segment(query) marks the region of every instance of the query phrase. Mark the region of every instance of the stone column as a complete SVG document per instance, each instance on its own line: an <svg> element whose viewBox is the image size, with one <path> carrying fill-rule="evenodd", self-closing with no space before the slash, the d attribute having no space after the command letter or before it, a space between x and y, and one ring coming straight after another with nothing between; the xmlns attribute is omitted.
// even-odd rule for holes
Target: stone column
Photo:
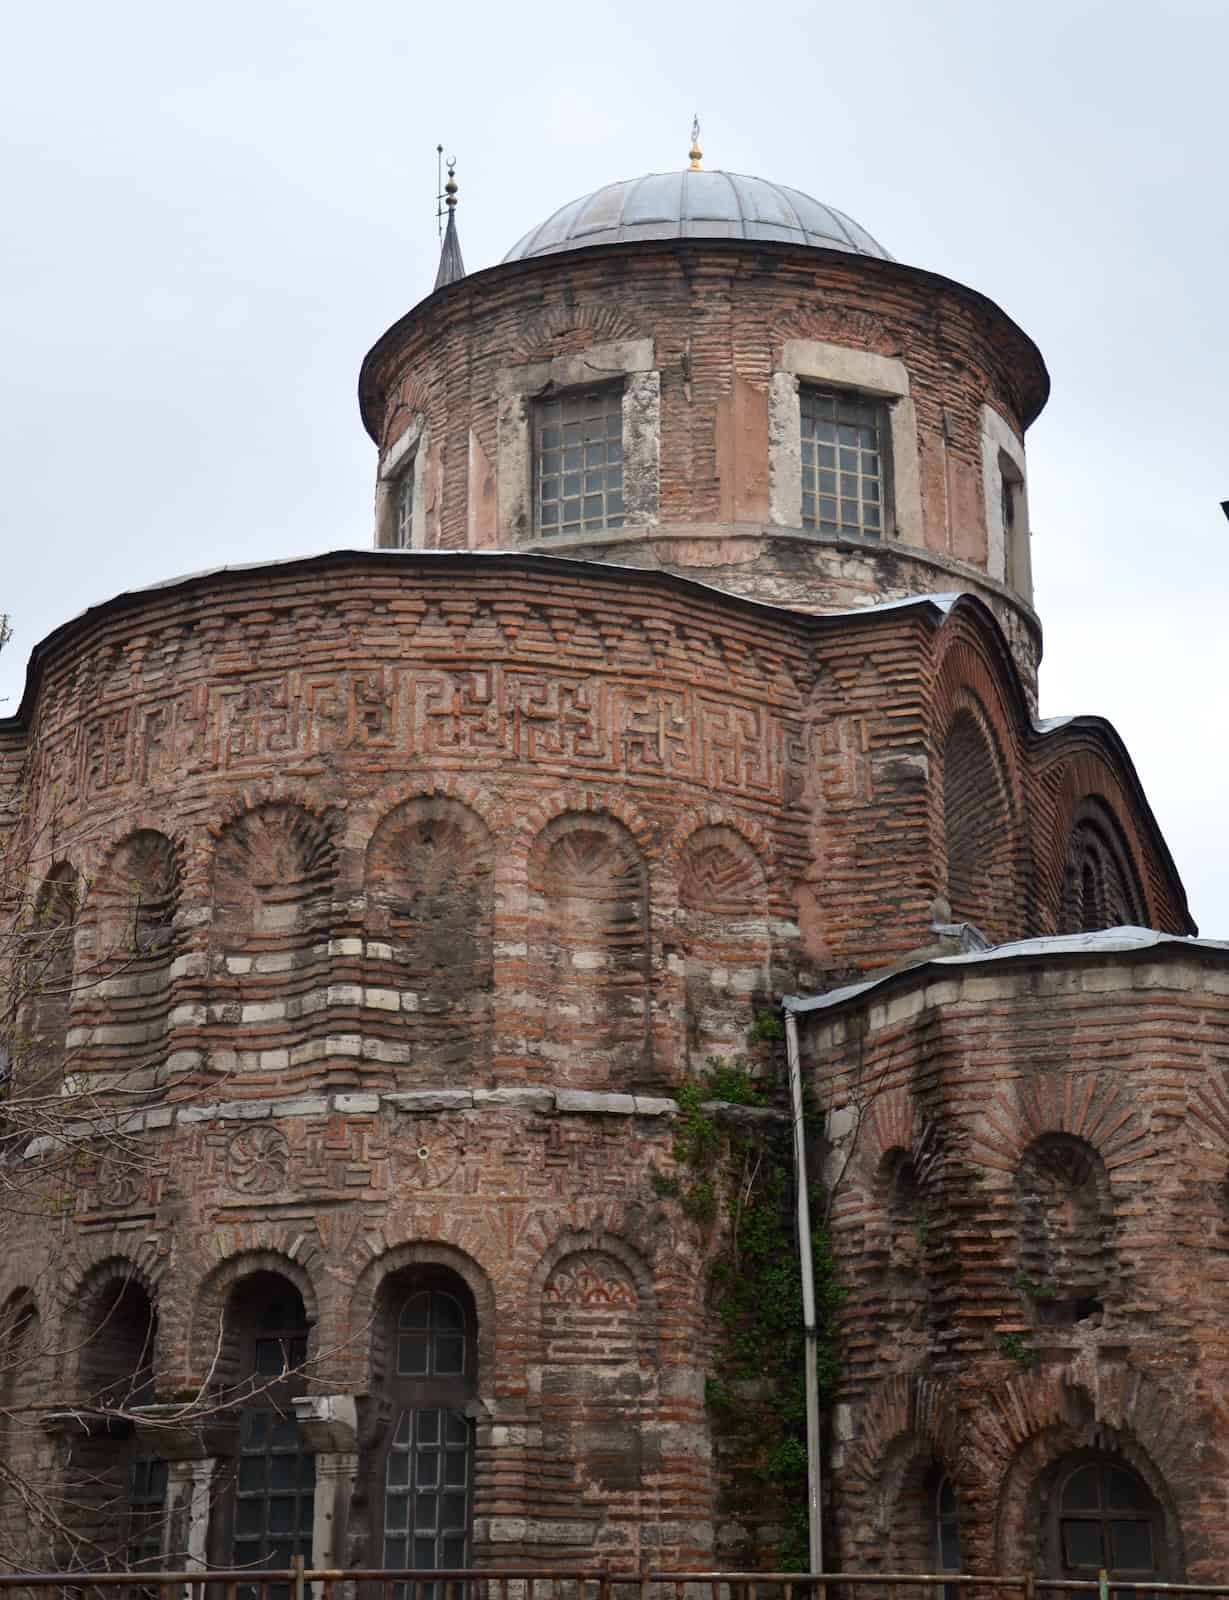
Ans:
<svg viewBox="0 0 1229 1600"><path fill-rule="evenodd" d="M292 1401L304 1445L315 1456L315 1484L311 1565L317 1569L337 1568L343 1561L350 1508L359 1467L356 1397L349 1395L316 1395L296 1398Z"/></svg>
<svg viewBox="0 0 1229 1600"><path fill-rule="evenodd" d="M163 1556L173 1566L188 1570L205 1570L208 1566L208 1540L212 1483L219 1458L211 1457L173 1459L168 1462L167 1493L167 1508L163 1537Z"/></svg>

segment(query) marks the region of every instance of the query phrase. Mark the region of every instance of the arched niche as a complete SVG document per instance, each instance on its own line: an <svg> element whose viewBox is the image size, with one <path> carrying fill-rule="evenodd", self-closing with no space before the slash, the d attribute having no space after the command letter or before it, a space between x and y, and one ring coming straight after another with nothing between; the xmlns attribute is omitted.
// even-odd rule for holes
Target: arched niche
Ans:
<svg viewBox="0 0 1229 1600"><path fill-rule="evenodd" d="M1068 933L1094 931L1115 926L1146 925L1148 919L1142 890L1123 833L1111 809L1097 797L1089 797L1078 807L1068 839L1064 870L1064 895L1061 931Z"/></svg>
<svg viewBox="0 0 1229 1600"><path fill-rule="evenodd" d="M621 823L603 813L568 813L547 824L530 855L530 961L540 1029L538 1048L557 1082L588 1088L628 1090L647 1077L650 1066L650 959L648 873L636 840Z"/></svg>
<svg viewBox="0 0 1229 1600"><path fill-rule="evenodd" d="M274 1270L258 1269L235 1280L225 1300L213 1385L218 1413L230 1422L227 1444L217 1463L215 1513L210 1532L212 1559L219 1568L288 1568L297 1555L310 1564L314 1529L315 1457L306 1444L291 1401L312 1391L309 1357L310 1326L302 1294L291 1279Z"/></svg>
<svg viewBox="0 0 1229 1600"><path fill-rule="evenodd" d="M1034 1140L1022 1154L1014 1182L1018 1237L1018 1285L1041 1323L1070 1324L1102 1315L1106 1298L1116 1290L1118 1274L1113 1204L1105 1162L1090 1143L1068 1133L1050 1132Z"/></svg>
<svg viewBox="0 0 1229 1600"><path fill-rule="evenodd" d="M32 916L21 943L20 995L24 998L24 1043L12 1066L14 1094L35 1097L57 1094L70 1065L67 1043L76 982L75 961L75 933L80 906L80 883L75 869L66 861L53 866L36 895Z"/></svg>
<svg viewBox="0 0 1229 1600"><path fill-rule="evenodd" d="M240 814L224 827L217 842L213 870L214 940L223 951L243 951L254 945L259 948L292 948L327 930L336 851L331 831L320 818L292 801L268 802Z"/></svg>
<svg viewBox="0 0 1229 1600"><path fill-rule="evenodd" d="M645 1304L633 1265L610 1250L584 1246L555 1260L540 1288L542 1446L547 1458L567 1468L549 1481L541 1514L592 1521L596 1545L605 1544L619 1522L636 1520L646 1473L645 1425L653 1403L642 1376L641 1353L651 1336L652 1306Z"/></svg>
<svg viewBox="0 0 1229 1600"><path fill-rule="evenodd" d="M479 1357L479 1328L476 1302L465 1280L447 1267L424 1262L405 1265L382 1278L375 1299L372 1330L372 1390L376 1408L375 1425L367 1430L367 1495L359 1499L370 1507L369 1545L374 1566L423 1570L463 1567L470 1564L475 1466L475 1420Z"/></svg>
<svg viewBox="0 0 1229 1600"><path fill-rule="evenodd" d="M107 1070L117 1086L130 1091L143 1086L132 1075L156 1064L164 1050L170 1006L170 973L176 950L175 916L181 879L176 849L171 839L156 830L142 828L121 841L107 856L90 892L84 919L92 946L91 981L78 1008L80 1022L91 1026L90 1047L91 1068Z"/></svg>
<svg viewBox="0 0 1229 1600"><path fill-rule="evenodd" d="M85 1406L126 1412L152 1401L158 1321L155 1307L145 1287L120 1263L87 1286L82 1303L71 1320L75 1336L80 1339L78 1388Z"/></svg>
<svg viewBox="0 0 1229 1600"><path fill-rule="evenodd" d="M688 1063L694 1076L710 1058L729 1059L745 1048L747 1032L753 1021L757 997L766 997L771 989L771 939L764 870L753 850L733 828L707 825L690 836L679 856L680 929L685 969L685 995Z"/></svg>
<svg viewBox="0 0 1229 1600"><path fill-rule="evenodd" d="M437 1066L471 1073L489 1058L493 983L494 897L494 845L485 823L463 803L440 795L409 799L382 819L368 845L365 868L368 934L391 952L379 981L394 984L402 1002L395 1019L382 1024L413 1043L414 1069ZM380 1017L371 1018L372 1028L382 1032Z"/></svg>
<svg viewBox="0 0 1229 1600"><path fill-rule="evenodd" d="M943 822L947 859L947 887L954 920L972 923L994 942L1008 935L1014 922L1012 857L1013 844L1012 821L1001 765L991 737L979 715L965 705L957 710L948 728L942 752Z"/></svg>
<svg viewBox="0 0 1229 1600"><path fill-rule="evenodd" d="M105 1266L87 1281L66 1323L77 1364L77 1391L81 1398L80 1431L69 1435L65 1507L74 1537L108 1553L110 1559L128 1565L156 1565L165 1541L167 1465L155 1442L142 1438L138 1426L142 1408L153 1400L157 1314L148 1292L123 1262Z"/></svg>
<svg viewBox="0 0 1229 1600"><path fill-rule="evenodd" d="M14 1562L23 1551L34 1568L47 1562L48 1552L39 1546L40 1531L31 1525L26 1505L14 1482L24 1474L33 1478L37 1467L39 1431L34 1408L44 1404L50 1387L49 1355L38 1305L28 1288L14 1290L0 1310L0 1448L14 1479L0 1477L0 1537L4 1538L7 1559Z"/></svg>

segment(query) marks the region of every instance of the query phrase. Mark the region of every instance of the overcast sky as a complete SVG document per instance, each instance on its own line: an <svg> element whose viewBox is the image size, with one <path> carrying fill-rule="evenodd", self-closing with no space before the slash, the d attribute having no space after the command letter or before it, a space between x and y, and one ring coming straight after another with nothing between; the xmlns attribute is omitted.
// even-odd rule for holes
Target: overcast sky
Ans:
<svg viewBox="0 0 1229 1600"><path fill-rule="evenodd" d="M0 156L5 242L0 255L0 386L5 552L0 608L12 613L15 639L0 659L0 693L14 709L32 644L72 614L119 591L208 566L370 544L374 454L353 399L360 359L382 330L430 290L436 265L435 144L457 153L465 263L483 268L563 201L613 179L684 166L692 110L701 114L706 165L761 175L808 191L857 217L898 259L944 273L988 293L1037 340L1051 368L1054 398L1028 437L1037 601L1046 629L1042 713L1099 712L1115 722L1132 752L1205 934L1229 938L1229 860L1220 825L1229 754L1225 627L1229 564L1227 409L1229 207L1224 76L1229 53L1229 4L873 0L665 5L638 0L426 6L413 0L211 0L208 6L70 1L8 11L0 76Z"/></svg>

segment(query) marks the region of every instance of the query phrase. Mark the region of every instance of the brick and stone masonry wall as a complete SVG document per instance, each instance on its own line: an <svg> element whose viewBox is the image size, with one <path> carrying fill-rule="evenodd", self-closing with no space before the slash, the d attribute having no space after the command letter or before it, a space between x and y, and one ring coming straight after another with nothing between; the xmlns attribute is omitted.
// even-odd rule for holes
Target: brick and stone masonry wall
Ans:
<svg viewBox="0 0 1229 1600"><path fill-rule="evenodd" d="M528 529L501 521L501 397L510 370L571 358L568 382L598 381L603 361L583 366L585 350L647 349L660 380L659 483L652 516L629 515L627 530L552 545L558 552L670 570L780 605L828 611L922 593L971 589L991 607L1008 637L1033 701L1041 640L1030 598L989 576L981 412L988 405L1021 436L1043 404L1049 384L1039 354L1022 332L989 300L948 280L891 263L808 249L696 241L668 246L592 249L492 268L433 295L386 333L365 361L360 386L365 422L385 459L409 427L424 426L428 461L420 475L424 544L443 549L546 546ZM770 477L770 387L788 344L801 340L853 349L903 366L916 416L921 525L905 539L834 538L774 526Z"/></svg>
<svg viewBox="0 0 1229 1600"><path fill-rule="evenodd" d="M804 1059L828 1128L826 1175L833 1190L833 1242L849 1293L843 1313L843 1380L835 1415L834 1509L843 1563L917 1571L933 1559L934 1485L942 1472L955 1483L965 1570L1054 1570L1045 1540L1047 1471L1075 1451L1108 1450L1137 1470L1163 1509L1170 1578L1217 1580L1229 1558L1229 1496L1221 1440L1228 1381L1223 1332L1229 1282L1229 1121L1221 1067L1229 1041L1229 974L1222 951L1167 945L1108 956L1025 957L907 973L853 1001L803 1018Z"/></svg>
<svg viewBox="0 0 1229 1600"><path fill-rule="evenodd" d="M246 1272L278 1272L303 1298L323 1405L369 1392L373 1311L392 1276L428 1266L455 1273L473 1300L478 1327L475 1553L558 1560L592 1552L695 1560L711 1549L716 1503L703 1401L705 1238L654 1198L650 1169L670 1161L672 1090L710 1055L735 1055L758 1005L896 960L926 940L949 855L939 769L957 642L990 676L963 673L1014 787L1013 894L998 910L1006 933L1050 931L1062 909L1063 819L1085 781L1107 792L1137 853L1149 917L1179 932L1186 926L1180 888L1124 755L1096 725L1036 735L1003 638L978 603L915 606L843 620L778 611L660 575L533 557L345 554L194 579L116 601L69 625L41 648L20 714L1 729L5 781L20 785L23 826L54 828L60 851L47 873L71 872L82 888L74 961L92 974L42 1041L77 1078L138 1091L137 1139L148 1167L102 1162L47 1202L62 1223L54 1233L38 1222L5 1262L0 1305L29 1297L49 1335L45 1392L79 1398L81 1381L59 1332L85 1282L115 1262L137 1273L158 1316L154 1392L174 1395L207 1373L222 1304ZM371 1437L360 1413L349 1429L320 1427L320 1470L339 1494L329 1559L372 1559L371 1492L343 1505ZM592 1368L576 1361L582 1341L602 1349Z"/></svg>

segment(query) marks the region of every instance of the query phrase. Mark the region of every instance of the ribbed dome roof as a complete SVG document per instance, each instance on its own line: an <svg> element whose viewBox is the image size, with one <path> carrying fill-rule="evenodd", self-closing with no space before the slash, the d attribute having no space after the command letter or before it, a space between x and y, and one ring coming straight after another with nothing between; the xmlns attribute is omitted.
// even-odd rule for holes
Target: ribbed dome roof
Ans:
<svg viewBox="0 0 1229 1600"><path fill-rule="evenodd" d="M755 177L714 170L685 170L612 183L565 205L523 237L503 259L511 261L585 247L640 240L648 241L681 238L724 238L773 241L846 251L888 260L892 259L877 241L849 217L799 191Z"/></svg>

